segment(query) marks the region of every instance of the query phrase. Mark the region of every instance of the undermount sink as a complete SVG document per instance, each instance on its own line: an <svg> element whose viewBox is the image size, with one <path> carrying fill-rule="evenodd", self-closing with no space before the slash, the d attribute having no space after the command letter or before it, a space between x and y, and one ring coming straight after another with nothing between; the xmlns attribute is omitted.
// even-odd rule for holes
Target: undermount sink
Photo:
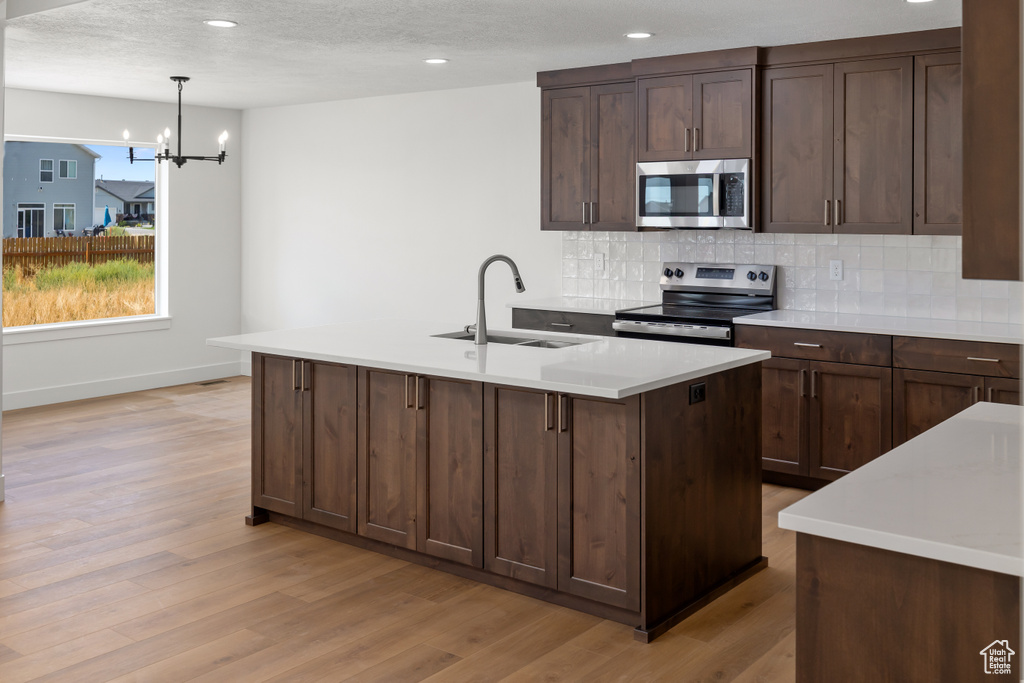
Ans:
<svg viewBox="0 0 1024 683"><path fill-rule="evenodd" d="M538 348L565 348L579 345L587 342L581 342L532 338L524 337L517 337L488 334L486 340L490 343ZM474 333L461 331L431 335L435 337L467 341L474 341Z"/></svg>

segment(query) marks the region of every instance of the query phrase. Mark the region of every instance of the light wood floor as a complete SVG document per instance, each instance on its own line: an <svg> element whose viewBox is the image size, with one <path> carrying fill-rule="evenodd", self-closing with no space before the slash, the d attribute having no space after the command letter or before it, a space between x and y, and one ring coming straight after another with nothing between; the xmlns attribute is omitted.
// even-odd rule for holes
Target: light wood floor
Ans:
<svg viewBox="0 0 1024 683"><path fill-rule="evenodd" d="M219 683L269 681L681 681L792 682L794 677L794 535L776 528L777 511L806 495L803 491L764 485L764 549L771 566L647 646L634 642L629 627L272 524L248 528L242 519L249 509L249 381L241 378L209 386L191 385L6 413L2 423L7 502L0 504L0 682L207 681Z"/></svg>

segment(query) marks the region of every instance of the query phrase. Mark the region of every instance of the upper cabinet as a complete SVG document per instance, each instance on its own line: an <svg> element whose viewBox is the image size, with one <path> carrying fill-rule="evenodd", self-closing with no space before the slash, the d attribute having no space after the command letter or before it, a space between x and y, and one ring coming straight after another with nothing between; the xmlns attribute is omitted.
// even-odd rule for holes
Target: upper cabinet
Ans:
<svg viewBox="0 0 1024 683"><path fill-rule="evenodd" d="M541 228L547 230L635 230L635 166L636 90L633 82L578 87L546 89L542 92L542 197Z"/></svg>
<svg viewBox="0 0 1024 683"><path fill-rule="evenodd" d="M644 78L638 80L639 119L638 154L640 161L666 161L694 159L750 158L752 154L752 131L753 97L751 68L730 71Z"/></svg>
<svg viewBox="0 0 1024 683"><path fill-rule="evenodd" d="M963 161L962 98L962 76L960 52L920 56L915 59L914 103L914 234L962 234L963 198L962 166Z"/></svg>
<svg viewBox="0 0 1024 683"><path fill-rule="evenodd" d="M1020 85L1021 3L1013 1L962 0L963 34L963 111L964 151L962 272L965 278L1021 280L1021 189L1020 160L1021 92Z"/></svg>

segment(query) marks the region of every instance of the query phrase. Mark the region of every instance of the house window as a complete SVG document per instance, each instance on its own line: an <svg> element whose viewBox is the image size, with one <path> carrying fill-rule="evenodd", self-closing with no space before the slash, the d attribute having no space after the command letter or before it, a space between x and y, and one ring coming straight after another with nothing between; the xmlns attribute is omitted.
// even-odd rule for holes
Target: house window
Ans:
<svg viewBox="0 0 1024 683"><path fill-rule="evenodd" d="M55 232L64 232L74 230L75 226L75 204L55 203L53 215L54 217L53 227Z"/></svg>
<svg viewBox="0 0 1024 683"><path fill-rule="evenodd" d="M40 182L44 182L48 183L53 182L53 167L54 163L52 159L41 159L39 163L40 175Z"/></svg>
<svg viewBox="0 0 1024 683"><path fill-rule="evenodd" d="M17 237L42 237L44 233L45 204L40 203L18 203L17 208Z"/></svg>
<svg viewBox="0 0 1024 683"><path fill-rule="evenodd" d="M59 165L59 178L64 179L77 179L77 161L73 160L60 160Z"/></svg>

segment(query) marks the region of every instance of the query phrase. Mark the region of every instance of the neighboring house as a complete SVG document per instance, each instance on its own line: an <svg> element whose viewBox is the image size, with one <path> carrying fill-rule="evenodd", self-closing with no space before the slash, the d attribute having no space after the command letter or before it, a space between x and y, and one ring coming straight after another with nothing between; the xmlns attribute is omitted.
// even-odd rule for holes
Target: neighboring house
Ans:
<svg viewBox="0 0 1024 683"><path fill-rule="evenodd" d="M143 223L153 223L155 202L155 181L120 181L100 179L95 182L94 223L104 224L105 209L109 208L111 220L115 223L122 219L139 221Z"/></svg>
<svg viewBox="0 0 1024 683"><path fill-rule="evenodd" d="M55 236L58 231L72 231L80 235L82 229L91 227L94 184L94 161L101 156L81 144L9 141L4 146L3 174L4 209L3 214L3 238Z"/></svg>

